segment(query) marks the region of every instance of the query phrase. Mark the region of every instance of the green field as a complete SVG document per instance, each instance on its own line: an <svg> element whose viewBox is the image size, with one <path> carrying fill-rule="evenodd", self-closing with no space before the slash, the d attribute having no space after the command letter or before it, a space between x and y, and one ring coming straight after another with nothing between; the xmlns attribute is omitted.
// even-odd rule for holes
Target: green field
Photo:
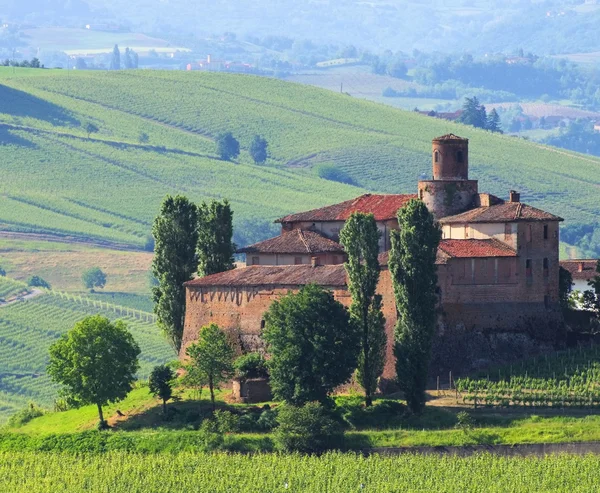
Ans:
<svg viewBox="0 0 600 493"><path fill-rule="evenodd" d="M450 131L471 139L472 176L480 179L480 189L506 197L508 189L520 189L524 201L565 217L568 221L589 222L597 218L600 211L600 160L407 112L319 89L266 78L226 74L147 71L107 72L72 72L1 69L0 80L0 141L4 143L0 169L4 178L0 187L0 229L71 235L142 247L150 231L151 222L165 193L183 193L195 200L230 197L235 213L236 241L243 244L274 233L270 221L285 213L308 209L353 197L367 190L385 192L414 192L419 175L430 173L430 140ZM240 139L243 151L237 163L222 162L215 156L214 136L229 129ZM327 161L349 172L358 187L318 179L310 165ZM267 165L255 166L246 152L255 133L267 137L271 156ZM101 131L88 137L82 127L91 120Z"/></svg>
<svg viewBox="0 0 600 493"><path fill-rule="evenodd" d="M195 491L222 493L234 491L242 493L279 491L345 493L361 491L379 493L407 491L486 492L594 491L597 486L597 472L600 462L598 457L553 456L542 458L505 458L483 455L466 458L408 455L399 457L361 456L350 454L330 454L320 457L303 457L292 455L215 455L193 452L164 455L151 455L128 453L88 454L82 455L16 452L0 454L0 487L3 491L35 493L60 491L71 492L86 490L97 492L125 491L132 493Z"/></svg>
<svg viewBox="0 0 600 493"><path fill-rule="evenodd" d="M119 306L108 296L92 299L83 296L50 291L36 297L0 308L0 422L5 421L9 415L33 402L51 409L57 394L57 387L51 383L45 371L48 360L48 348L58 337L85 316L98 313L113 319L119 318L125 321L141 349L139 378L146 378L153 366L174 359L175 355L155 324L155 319L152 314L128 307Z"/></svg>

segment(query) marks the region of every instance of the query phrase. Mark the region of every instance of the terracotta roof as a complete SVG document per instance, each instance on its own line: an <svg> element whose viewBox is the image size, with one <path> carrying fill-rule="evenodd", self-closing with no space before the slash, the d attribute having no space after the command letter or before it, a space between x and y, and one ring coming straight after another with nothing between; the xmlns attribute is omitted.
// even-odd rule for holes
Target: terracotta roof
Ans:
<svg viewBox="0 0 600 493"><path fill-rule="evenodd" d="M596 273L596 267L598 260L592 259L574 259L570 260L566 260L560 261L560 266L571 272L573 280L589 280L595 277Z"/></svg>
<svg viewBox="0 0 600 493"><path fill-rule="evenodd" d="M236 253L271 253L276 254L280 253L299 254L310 254L330 252L341 253L344 251L341 245L315 232L297 229L291 231L285 232L279 236L239 249Z"/></svg>
<svg viewBox="0 0 600 493"><path fill-rule="evenodd" d="M452 140L463 141L467 141L468 143L468 139L457 136L454 134L450 133L433 139L433 141L445 141Z"/></svg>
<svg viewBox="0 0 600 493"><path fill-rule="evenodd" d="M557 216L525 204L518 202L508 202L502 204L492 205L488 207L478 207L456 215L444 217L438 221L443 224L458 223L470 223L479 222L483 223L492 222L540 221L563 221L563 219Z"/></svg>
<svg viewBox="0 0 600 493"><path fill-rule="evenodd" d="M309 265L265 266L250 266L236 269L196 279L186 282L185 286L193 287L212 286L282 286L305 285L311 283L332 287L342 287L346 285L346 272L344 266L340 265L327 265L313 267Z"/></svg>
<svg viewBox="0 0 600 493"><path fill-rule="evenodd" d="M292 222L346 221L353 212L373 213L376 220L381 221L396 218L398 210L404 206L409 200L418 198L416 194L407 194L403 195L391 194L384 195L366 194L354 199L321 208L286 216L276 221L281 223Z"/></svg>
<svg viewBox="0 0 600 493"><path fill-rule="evenodd" d="M466 239L462 240L454 239L445 239L440 241L439 250L452 258L470 258L493 257L517 257L516 251L499 241L494 239Z"/></svg>

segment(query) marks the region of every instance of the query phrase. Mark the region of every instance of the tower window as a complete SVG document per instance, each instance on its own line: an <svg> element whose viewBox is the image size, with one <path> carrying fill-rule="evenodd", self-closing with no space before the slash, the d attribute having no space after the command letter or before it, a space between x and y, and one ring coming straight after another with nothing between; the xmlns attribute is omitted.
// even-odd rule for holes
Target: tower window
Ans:
<svg viewBox="0 0 600 493"><path fill-rule="evenodd" d="M437 163L439 162L439 155L438 151L435 151L434 154L434 162Z"/></svg>
<svg viewBox="0 0 600 493"><path fill-rule="evenodd" d="M531 259L527 259L526 262L526 277L528 282L531 282L533 278L532 260Z"/></svg>
<svg viewBox="0 0 600 493"><path fill-rule="evenodd" d="M545 278L549 277L549 260L548 258L544 258L543 261L543 274Z"/></svg>
<svg viewBox="0 0 600 493"><path fill-rule="evenodd" d="M459 150L458 152L457 150L457 161L458 163L462 163L463 161L463 151Z"/></svg>
<svg viewBox="0 0 600 493"><path fill-rule="evenodd" d="M544 225L543 230L543 237L545 240L548 239L548 225Z"/></svg>

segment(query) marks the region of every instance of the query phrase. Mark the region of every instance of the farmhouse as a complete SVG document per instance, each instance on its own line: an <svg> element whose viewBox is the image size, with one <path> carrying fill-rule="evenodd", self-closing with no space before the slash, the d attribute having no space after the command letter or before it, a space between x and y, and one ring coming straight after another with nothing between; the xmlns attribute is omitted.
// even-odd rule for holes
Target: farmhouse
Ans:
<svg viewBox="0 0 600 493"><path fill-rule="evenodd" d="M572 290L577 290L581 292L592 289L589 285L588 282L596 276L596 271L597 259L571 259L571 260L560 261L560 265L571 273L573 282Z"/></svg>
<svg viewBox="0 0 600 493"><path fill-rule="evenodd" d="M478 191L478 181L470 179L468 140L449 134L433 140L432 157L433 179L418 181L417 194L397 195L368 194L338 204L286 216L277 221L281 226L281 235L242 249L246 256L246 267L186 282L186 316L182 350L197 338L199 328L212 321L231 332L244 350L261 349L260 333L264 325L263 315L273 300L308 283L317 283L331 290L341 303L349 305L351 300L346 283L343 248L338 243L340 230L350 215L357 211L374 214L380 233L380 261L382 268L378 290L382 297L389 344L384 378L392 380L395 375L392 348L396 312L391 279L387 266L391 230L398 228L397 211L412 199L423 200L442 228L443 236L437 254L438 286L438 326L431 371L461 371L494 361L508 360L533 354L550 347L556 341L562 321L559 305L558 281L559 271L559 217L522 203L518 192L510 191L507 200Z"/></svg>

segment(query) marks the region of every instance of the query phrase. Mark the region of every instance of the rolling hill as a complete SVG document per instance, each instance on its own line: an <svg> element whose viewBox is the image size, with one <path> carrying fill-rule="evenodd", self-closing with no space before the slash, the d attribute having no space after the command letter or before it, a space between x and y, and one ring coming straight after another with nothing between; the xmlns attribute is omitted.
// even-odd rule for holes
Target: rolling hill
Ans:
<svg viewBox="0 0 600 493"><path fill-rule="evenodd" d="M265 78L229 74L150 71L84 72L6 68L0 70L0 141L3 145L0 167L0 229L65 235L141 247L150 232L152 220L165 194L183 193L195 200L229 197L235 210L236 242L246 243L274 232L271 220L288 212L312 208L358 195L366 190L394 193L415 191L418 176L430 173L430 140L449 131L471 139L471 175L480 180L480 189L505 197L509 189L520 189L524 201L565 217L568 223L589 223L597 220L600 212L600 159L589 157L400 110L311 87ZM231 131L240 140L243 151L237 162L223 162L216 157L214 139L222 131ZM326 162L347 171L357 187L318 178L311 167ZM266 166L253 165L247 151L254 134L261 134L269 141L270 158ZM88 135L84 128L91 121L100 131Z"/></svg>

